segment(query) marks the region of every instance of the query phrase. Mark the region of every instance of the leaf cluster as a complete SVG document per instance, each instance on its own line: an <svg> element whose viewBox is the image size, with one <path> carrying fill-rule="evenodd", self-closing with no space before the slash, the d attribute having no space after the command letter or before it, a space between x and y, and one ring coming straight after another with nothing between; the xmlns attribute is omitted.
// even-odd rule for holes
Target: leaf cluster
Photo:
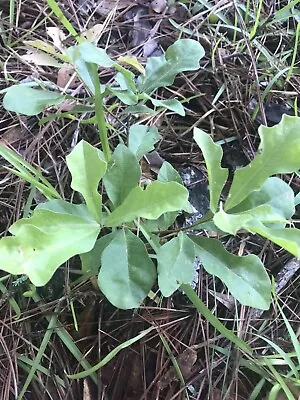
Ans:
<svg viewBox="0 0 300 400"><path fill-rule="evenodd" d="M218 240L182 231L168 241L162 240L155 232L169 229L181 210L191 211L187 189L183 186L178 172L167 162L162 165L156 181L145 184L141 178L140 159L153 148L159 137L157 128L136 124L129 128L127 145L120 143L111 156L108 149L103 152L84 141L78 143L65 160L72 177L71 188L82 194L83 204L72 204L63 200L39 173L8 149L1 147L0 153L16 167L12 171L31 183L47 197L48 201L37 206L30 217L21 219L10 227L11 235L0 240L0 268L15 275L24 274L37 286L45 285L61 265L75 255L80 255L83 273L88 276L97 275L99 287L109 301L117 307L125 309L138 307L157 282L163 296L169 296L181 286L186 287L193 279L195 257L199 259L207 272L220 278L239 302L257 308L268 309L272 290L270 280L261 260L255 255L240 256L229 253ZM250 164L236 171L228 193L223 193L228 177L228 170L221 167L222 147L213 142L209 135L199 129L194 128L194 139L203 153L209 178L210 213L197 223L197 230L210 220L210 226L224 235L235 235L242 230L265 237L300 258L300 231L292 227L291 219L295 211L296 200L292 189L282 180L274 175L300 170L300 118L285 116L277 126L258 128L261 141L257 154ZM171 85L178 73L199 68L199 60L205 54L200 44L190 39L178 41L168 48L165 55L148 59L145 69L135 60L122 58L122 62L132 65L141 74L136 78L132 72L110 58L105 51L86 41L65 50L60 58L72 64L94 98L113 95L130 107L145 109L145 102L150 101L156 107L165 107L182 115L184 110L177 99L165 101L154 99L152 94L157 88ZM5 89L4 106L9 110L30 115L43 111L45 107L60 104L68 96L45 89L21 84ZM101 86L95 76L95 66L116 69L115 86ZM99 188L101 181L109 201L104 205ZM36 47L41 46L37 41L31 44ZM226 201L220 201L225 195Z"/></svg>

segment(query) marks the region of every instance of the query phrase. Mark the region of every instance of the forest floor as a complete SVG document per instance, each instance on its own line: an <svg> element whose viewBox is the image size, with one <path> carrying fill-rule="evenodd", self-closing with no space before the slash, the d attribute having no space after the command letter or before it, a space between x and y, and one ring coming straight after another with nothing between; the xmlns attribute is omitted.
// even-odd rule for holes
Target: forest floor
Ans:
<svg viewBox="0 0 300 400"><path fill-rule="evenodd" d="M234 399L285 399L283 392L272 390L278 383L286 382L296 400L300 394L299 378L292 384L286 378L294 361L300 374L288 326L299 335L300 295L299 262L288 253L269 241L245 233L227 240L226 248L236 254L258 254L268 272L281 282L277 296L288 325L274 302L267 312L255 314L253 309L235 303L222 282L199 269L196 291L218 319L250 345L256 357L255 362L241 354L196 311L180 291L158 303L148 298L138 310L121 311L113 307L93 285L89 279L74 285L73 271L79 262L76 258L58 270L48 285L38 289L36 296L28 297L29 283L3 273L0 282L1 297L0 302L0 400L16 399L25 386L23 399L105 399L109 400ZM193 142L193 127L199 127L223 147L223 165L232 171L249 163L254 156L259 144L258 128L261 124L272 126L280 122L283 114L295 115L300 92L300 53L299 49L300 13L296 1L263 0L250 2L190 0L172 1L113 0L109 1L62 0L57 2L76 31L98 36L98 45L106 49L111 59L134 54L143 65L149 57L161 54L179 38L190 38L200 42L205 51L200 70L179 75L172 87L159 89L159 99L184 98L185 117L167 110L149 115L125 115L121 104L107 104L107 120L113 128L110 132L110 146L115 146L130 124L138 122L158 127L161 139L156 147L157 154L180 171L188 167L198 168L204 176L202 184L207 185L204 163L200 152ZM39 168L64 197L71 198L70 177L64 160L76 142L83 138L94 145L98 144L97 126L63 118L40 120L52 114L52 109L31 117L8 112L0 99L0 141L16 151L30 163ZM48 29L52 27L64 28L45 1L39 0L0 1L0 90L26 79L45 81L63 86L70 77L67 72L50 66L40 65L28 50L30 41L39 39L46 43L54 43ZM1 237L7 236L10 225L24 215L25 211L39 202L30 185L7 171L5 161L1 159L0 220ZM123 350L97 372L96 377L72 380L65 375L77 372L78 362L74 356L78 349L92 366L115 348L148 327L150 322L162 327L160 335L157 331ZM295 174L282 177L298 194L300 183L300 175ZM171 354L177 361L183 375L184 385L175 371L163 337L167 341ZM112 71L103 69L99 78L108 83L112 78ZM57 313L60 326L50 330L49 320ZM41 347L43 356L35 366L33 377L29 372ZM67 35L59 40L66 46L74 45L74 39ZM258 358L271 356L270 365L258 363ZM290 356L276 362L277 354Z"/></svg>

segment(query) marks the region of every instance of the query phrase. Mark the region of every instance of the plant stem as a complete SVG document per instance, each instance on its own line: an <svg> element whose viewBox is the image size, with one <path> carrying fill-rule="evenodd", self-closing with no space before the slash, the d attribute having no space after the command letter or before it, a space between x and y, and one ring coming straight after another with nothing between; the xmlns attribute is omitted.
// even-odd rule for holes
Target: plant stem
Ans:
<svg viewBox="0 0 300 400"><path fill-rule="evenodd" d="M101 142L104 155L107 162L109 162L111 155L108 138L107 131L105 116L103 106L103 97L101 93L100 81L99 79L97 65L95 64L89 64L91 65L93 81L95 90L95 111L96 117L99 133L99 137Z"/></svg>
<svg viewBox="0 0 300 400"><path fill-rule="evenodd" d="M232 331L228 329L220 322L218 318L213 315L212 313L199 297L189 284L182 284L180 287L184 292L189 299L199 312L206 318L209 323L213 326L225 337L246 353L251 355L252 351L251 348L241 339L236 336Z"/></svg>

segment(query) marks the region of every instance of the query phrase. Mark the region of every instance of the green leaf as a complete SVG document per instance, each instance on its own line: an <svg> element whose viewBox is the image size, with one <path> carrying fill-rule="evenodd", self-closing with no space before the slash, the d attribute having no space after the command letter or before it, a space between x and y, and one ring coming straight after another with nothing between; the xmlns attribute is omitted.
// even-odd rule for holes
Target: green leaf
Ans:
<svg viewBox="0 0 300 400"><path fill-rule="evenodd" d="M158 284L163 296L168 297L174 293L178 289L181 284L192 282L194 275L194 269L195 253L194 244L187 235L181 232L178 236L174 238L160 247L157 253L158 271Z"/></svg>
<svg viewBox="0 0 300 400"><path fill-rule="evenodd" d="M112 304L117 307L123 309L138 308L151 289L156 279L156 270L154 265L149 257L144 244L141 240L128 230L120 230L102 253L101 262L101 267L98 279L98 283L101 290Z"/></svg>
<svg viewBox="0 0 300 400"><path fill-rule="evenodd" d="M130 106L125 109L124 112L126 114L139 114L154 115L157 113L152 109L148 107L141 103L138 103L140 104Z"/></svg>
<svg viewBox="0 0 300 400"><path fill-rule="evenodd" d="M158 174L157 179L162 182L170 182L172 181L182 184L182 180L180 175L178 172L169 162L165 161L164 161L160 169Z"/></svg>
<svg viewBox="0 0 300 400"><path fill-rule="evenodd" d="M80 254L82 265L82 270L85 274L90 275L97 275L99 271L101 263L101 257L104 250L115 237L115 232L106 235L97 240L92 250L83 254Z"/></svg>
<svg viewBox="0 0 300 400"><path fill-rule="evenodd" d="M128 143L129 149L134 153L136 158L139 160L147 153L151 152L154 148L154 144L161 138L156 127L152 126L148 126L136 124L130 126L129 132Z"/></svg>
<svg viewBox="0 0 300 400"><path fill-rule="evenodd" d="M91 368L73 375L68 375L66 376L70 379L81 379L86 377L90 377L90 376L109 362L118 354L121 350L133 345L135 343L139 341L149 333L156 328L153 326L143 331L136 336L124 342L113 348L113 350L98 363Z"/></svg>
<svg viewBox="0 0 300 400"><path fill-rule="evenodd" d="M13 165L14 169L6 168L11 172L28 182L34 187L42 193L45 197L49 199L54 198L60 198L59 194L51 184L42 175L40 171L32 166L21 157L13 150L10 149L4 145L0 143L0 155L6 160Z"/></svg>
<svg viewBox="0 0 300 400"><path fill-rule="evenodd" d="M103 182L108 196L115 207L118 207L126 198L129 194L139 183L141 175L141 169L136 157L130 149L123 144L120 143L114 152L106 173L103 179Z"/></svg>
<svg viewBox="0 0 300 400"><path fill-rule="evenodd" d="M76 46L68 48L67 54L72 60L76 62L80 58L87 63L93 63L99 66L104 67L111 67L114 65L114 61L109 57L104 49L98 47L94 44L88 41L84 41L84 42Z"/></svg>
<svg viewBox="0 0 300 400"><path fill-rule="evenodd" d="M228 176L228 170L221 167L221 162L223 154L222 149L220 145L214 143L210 136L203 131L197 128L194 128L194 139L200 148L203 154L206 164L209 181L210 201L210 207L211 211L215 213L218 209L218 205L221 193Z"/></svg>
<svg viewBox="0 0 300 400"><path fill-rule="evenodd" d="M167 229L176 219L178 215L177 211L173 212L165 213L156 220L149 220L145 221L145 224L150 231L162 231ZM181 177L175 168L171 164L166 161L164 161L159 171L157 176L157 180L161 182L176 182L182 185L182 181ZM190 206L188 201L187 204L183 206L183 210L187 211Z"/></svg>
<svg viewBox="0 0 300 400"><path fill-rule="evenodd" d="M149 57L146 64L146 75L142 87L143 92L150 93L155 89L172 85L177 74L186 71L191 71L199 69L199 62L205 53L203 48L198 41L190 39L183 39L177 41L167 49L166 54L159 57Z"/></svg>
<svg viewBox="0 0 300 400"><path fill-rule="evenodd" d="M242 304L256 308L265 310L269 308L271 296L271 284L265 268L259 258L255 255L239 256L234 255L226 251L223 246L218 240L210 238L206 238L198 236L189 236L195 244L195 252L207 272L220 278L225 284L234 297Z"/></svg>
<svg viewBox="0 0 300 400"><path fill-rule="evenodd" d="M114 61L110 59L105 50L97 47L97 46L89 42L84 42L78 45L70 47L67 49L66 53L71 62L74 66L78 75L94 95L95 91L93 75L93 69L90 64L95 64L102 67L111 67L114 65ZM105 87L101 86L101 91L104 93Z"/></svg>
<svg viewBox="0 0 300 400"><path fill-rule="evenodd" d="M175 212L171 212L165 213L155 220L146 220L143 222L143 226L150 232L161 231L167 230L174 222L178 216L178 212L176 210Z"/></svg>
<svg viewBox="0 0 300 400"><path fill-rule="evenodd" d="M128 90L135 94L136 94L137 91L135 83L135 75L130 71L124 68L119 65L117 67L116 63L115 66L120 72L116 74L115 79L115 81L119 84L121 89L124 90Z"/></svg>
<svg viewBox="0 0 300 400"><path fill-rule="evenodd" d="M19 84L20 85L15 85L8 88L4 97L3 101L3 105L5 109L11 111L22 114L30 116L36 115L44 111L45 108L61 104L65 99L64 95L47 90L35 89L31 87L25 85Z"/></svg>
<svg viewBox="0 0 300 400"><path fill-rule="evenodd" d="M230 209L230 214L246 213L259 207L266 204L271 206L273 213L279 216L284 219L288 219L292 217L295 212L294 197L294 193L290 186L285 182L281 179L277 177L269 177L265 182L260 189L249 194L249 196L241 202L234 208ZM255 216L255 210L254 213Z"/></svg>
<svg viewBox="0 0 300 400"><path fill-rule="evenodd" d="M143 75L145 74L145 71L143 65L138 61L137 57L133 56L120 56L119 58L118 56L118 61L122 63L123 64L127 64L132 67Z"/></svg>
<svg viewBox="0 0 300 400"><path fill-rule="evenodd" d="M244 228L251 232L255 232L268 239L280 246L298 258L300 258L300 230L293 228L274 228L274 229L266 227L265 225L260 222L256 220L252 220L245 223Z"/></svg>
<svg viewBox="0 0 300 400"><path fill-rule="evenodd" d="M149 184L144 191L141 187L137 187L132 190L122 204L112 212L106 220L105 225L109 227L120 225L123 223L132 221L137 218L140 217L148 219L156 219L165 212L178 211L184 206L188 199L188 192L186 188L176 182L172 182L164 183L156 181Z"/></svg>
<svg viewBox="0 0 300 400"><path fill-rule="evenodd" d="M295 213L294 198L294 193L287 183L276 177L271 177L266 180L260 190L252 192L248 197L235 207L231 209L229 213L225 213L222 209L214 215L214 223L223 231L235 235L238 230L245 226L248 221L256 220L273 225L273 228L285 227L287 220Z"/></svg>
<svg viewBox="0 0 300 400"><path fill-rule="evenodd" d="M149 100L153 103L152 104L157 107L162 107L167 109L173 111L179 115L184 116L185 116L185 111L183 105L176 99L170 99L164 100L154 99L150 97L149 96Z"/></svg>
<svg viewBox="0 0 300 400"><path fill-rule="evenodd" d="M67 214L80 217L85 219L89 219L93 221L94 221L94 219L91 214L90 214L86 205L84 204L73 204L69 203L66 201L58 199L54 199L37 205L36 209L40 209L47 210L62 214Z"/></svg>
<svg viewBox="0 0 300 400"><path fill-rule="evenodd" d="M297 6L299 2L298 0L293 0L288 3L288 4L284 6L279 8L272 16L272 20L268 23L270 24L274 24L273 23L288 19L289 18L296 15L300 16L300 12L297 10L293 10L294 6Z"/></svg>
<svg viewBox="0 0 300 400"><path fill-rule="evenodd" d="M15 236L4 238L0 240L0 269L8 272L14 275L23 274L27 275L31 281L36 286L43 286L49 281L59 266L75 255L89 251L93 248L101 227L94 221L71 215L58 213L47 210L38 209L34 213L32 217L27 219L22 219L18 221L10 227L10 232Z"/></svg>
<svg viewBox="0 0 300 400"><path fill-rule="evenodd" d="M138 96L131 91L129 90L119 90L121 89L107 87L108 92L109 92L118 98L124 104L129 106L136 105L138 101Z"/></svg>
<svg viewBox="0 0 300 400"><path fill-rule="evenodd" d="M213 221L218 228L224 232L229 233L236 236L237 231L241 229L247 222L252 220L254 217L251 212L243 214L232 214L226 213L222 208L213 216ZM262 217L267 215L271 213L271 207L265 205L256 210Z"/></svg>
<svg viewBox="0 0 300 400"><path fill-rule="evenodd" d="M89 211L96 221L100 223L102 210L102 197L98 192L98 186L101 179L105 173L107 165L101 152L101 151L92 146L83 140L76 145L71 154L66 157L67 165L71 173L72 177L71 187L83 195Z"/></svg>
<svg viewBox="0 0 300 400"><path fill-rule="evenodd" d="M165 161L162 165L159 171L157 178L158 181L165 182L172 182L172 181L176 182L180 184L183 184L182 179L180 175L174 167L169 163ZM194 210L192 206L188 200L185 205L181 209L185 211L192 214L194 213ZM174 220L176 219L175 215Z"/></svg>
<svg viewBox="0 0 300 400"><path fill-rule="evenodd" d="M260 188L269 176L281 173L291 173L300 169L300 118L284 115L280 123L272 127L260 126L259 131L261 142L258 152L252 162L245 167L236 171L224 209L228 210L234 207L247 197L251 192Z"/></svg>
<svg viewBox="0 0 300 400"><path fill-rule="evenodd" d="M107 90L121 100L124 104L129 105L136 105L138 101L138 97L136 88L135 83L135 77L133 73L118 65L118 69L122 71L115 75L115 81L121 86L114 88L116 87L111 87L107 86ZM116 63L115 66L116 68Z"/></svg>

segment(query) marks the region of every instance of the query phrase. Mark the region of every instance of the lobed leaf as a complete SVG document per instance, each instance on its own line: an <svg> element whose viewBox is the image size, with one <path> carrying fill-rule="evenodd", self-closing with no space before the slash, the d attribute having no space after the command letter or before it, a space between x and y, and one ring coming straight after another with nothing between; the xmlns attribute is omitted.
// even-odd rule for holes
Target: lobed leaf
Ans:
<svg viewBox="0 0 300 400"><path fill-rule="evenodd" d="M170 182L172 181L182 184L182 180L180 175L178 172L169 162L165 161L164 161L160 169L158 174L157 179L162 182Z"/></svg>
<svg viewBox="0 0 300 400"><path fill-rule="evenodd" d="M98 47L94 44L88 41L84 41L78 45L68 48L67 54L72 60L76 62L81 59L87 63L93 63L99 66L104 67L111 67L114 65L114 61L109 57L104 49Z"/></svg>
<svg viewBox="0 0 300 400"><path fill-rule="evenodd" d="M65 96L59 93L54 92L47 90L35 89L26 85L20 84L9 87L6 91L3 101L3 105L6 110L12 111L17 113L26 115L31 116L36 115L44 111L48 107L58 105L62 103L65 99Z"/></svg>
<svg viewBox="0 0 300 400"><path fill-rule="evenodd" d="M165 297L169 297L171 295L178 289L181 284L192 282L194 275L195 248L193 241L185 234L181 232L178 236L172 239L160 247L157 253L158 283L160 290Z"/></svg>
<svg viewBox="0 0 300 400"><path fill-rule="evenodd" d="M169 212L165 213L155 220L148 220L144 221L144 225L152 232L157 231L161 231L165 230L174 223L178 215L178 210L173 212ZM176 182L182 185L182 180L179 174L173 166L169 163L165 161L160 168L158 173L157 180L161 182ZM183 208L185 211L188 207L186 204Z"/></svg>
<svg viewBox="0 0 300 400"><path fill-rule="evenodd" d="M138 101L138 97L136 94L129 90L123 90L116 88L112 88L107 86L106 88L108 92L117 97L120 101L126 105L131 106L132 106L136 105Z"/></svg>
<svg viewBox="0 0 300 400"><path fill-rule="evenodd" d="M261 143L259 147L258 152L252 162L245 167L237 170L234 177L225 206L225 211L233 208L248 196L252 192L259 189L263 185L267 178L273 175L281 173L291 173L300 169L300 118L286 115L283 115L281 122L277 125L270 127L260 126L259 133L261 139Z"/></svg>
<svg viewBox="0 0 300 400"><path fill-rule="evenodd" d="M78 75L85 84L93 94L95 94L95 90L93 73L93 69L90 64L95 64L102 67L112 67L114 64L113 60L109 57L104 49L99 48L95 45L86 41L76 46L69 47L66 52L67 56L71 62L74 66ZM104 92L105 88L101 84L101 92Z"/></svg>
<svg viewBox="0 0 300 400"><path fill-rule="evenodd" d="M271 283L263 264L258 257L254 255L238 256L232 254L225 250L223 246L219 241L215 239L196 236L190 236L195 244L195 253L203 265L206 271L211 274L216 276L222 280L232 294L241 304L264 310L269 308L271 296Z"/></svg>
<svg viewBox="0 0 300 400"><path fill-rule="evenodd" d="M50 280L57 268L73 256L85 252L90 251L93 247L100 230L100 226L95 221L77 216L68 214L64 214L42 209L37 209L31 218L19 220L10 227L10 231L14 236L4 238L0 240L0 268L14 275L23 274L27 275L33 284L37 286L43 286Z"/></svg>
<svg viewBox="0 0 300 400"><path fill-rule="evenodd" d="M228 177L228 170L221 167L221 162L223 154L222 149L220 145L214 143L210 136L203 131L197 128L194 128L194 139L200 148L203 154L205 160L208 176L209 181L210 203L210 207L211 211L215 213L218 209L218 205L221 193Z"/></svg>
<svg viewBox="0 0 300 400"><path fill-rule="evenodd" d="M146 75L141 88L143 92L150 93L155 89L172 85L177 74L186 71L191 71L199 69L199 62L205 53L203 48L198 41L190 39L183 39L177 41L167 49L165 55L158 57L149 57L146 64L145 73Z"/></svg>
<svg viewBox="0 0 300 400"><path fill-rule="evenodd" d="M101 151L92 146L83 140L76 145L71 154L66 157L67 165L71 173L72 177L71 187L82 194L85 200L88 210L97 222L101 223L102 203L102 197L98 192L98 186L101 179L105 173L107 164Z"/></svg>
<svg viewBox="0 0 300 400"><path fill-rule="evenodd" d="M285 182L281 179L277 177L269 177L265 182L260 189L249 194L247 198L246 198L236 206L230 210L230 214L246 213L259 207L263 205L267 205L271 206L273 214L277 214L284 219L288 219L292 217L295 212L294 197L294 193L290 186ZM255 215L255 212L252 214Z"/></svg>
<svg viewBox="0 0 300 400"><path fill-rule="evenodd" d="M37 205L36 210L39 209L47 210L58 213L63 214L67 214L80 217L86 219L94 220L93 216L89 213L87 206L84 204L73 204L63 200L59 199L54 199Z"/></svg>
<svg viewBox="0 0 300 400"><path fill-rule="evenodd" d="M149 100L153 103L152 104L157 107L162 107L172 111L178 114L178 115L185 116L185 111L183 105L176 99L168 99L164 100L154 99L150 97L149 96Z"/></svg>
<svg viewBox="0 0 300 400"><path fill-rule="evenodd" d="M130 71L120 66L121 65L114 64L115 68L120 71L116 75L114 79L119 84L121 89L123 90L127 90L133 93L135 95L137 91L135 83L135 75Z"/></svg>
<svg viewBox="0 0 300 400"><path fill-rule="evenodd" d="M117 147L114 152L106 173L103 180L107 195L115 207L118 207L126 198L129 194L139 183L141 175L141 169L136 157L130 149L121 143Z"/></svg>
<svg viewBox="0 0 300 400"><path fill-rule="evenodd" d="M271 224L273 228L285 227L287 220L295 213L294 199L294 195L293 191L287 183L276 177L271 177L266 180L260 190L252 192L248 197L235 207L231 209L229 213L225 213L222 209L216 213L213 220L218 227L225 232L235 235L237 231L244 227L248 221L256 220L265 223Z"/></svg>
<svg viewBox="0 0 300 400"><path fill-rule="evenodd" d="M128 230L119 230L114 237L102 252L101 261L101 266L98 278L98 283L101 290L110 302L115 306L122 309L138 308L151 289L156 279L156 270L154 265L149 257L144 244L140 239Z"/></svg>
<svg viewBox="0 0 300 400"><path fill-rule="evenodd" d="M137 218L140 217L148 219L156 219L164 213L179 210L184 206L188 199L188 192L186 188L176 182L170 182L164 183L156 181L149 184L145 190L140 187L134 188L120 206L113 211L105 221L105 226L111 227L120 225L123 223L132 221Z"/></svg>
<svg viewBox="0 0 300 400"><path fill-rule="evenodd" d="M129 149L134 153L135 157L139 160L147 153L151 152L154 148L154 144L159 140L160 136L156 127L152 126L147 126L138 124L134 124L129 128L128 145Z"/></svg>
<svg viewBox="0 0 300 400"><path fill-rule="evenodd" d="M143 226L150 232L163 231L167 230L175 221L178 215L177 211L173 212L168 212L163 214L158 218L154 220L146 220L143 222Z"/></svg>
<svg viewBox="0 0 300 400"><path fill-rule="evenodd" d="M258 220L253 220L245 222L244 228L250 231L250 232L257 233L266 238L270 240L274 243L283 248L298 258L300 258L300 230L295 228L271 228L267 227Z"/></svg>

